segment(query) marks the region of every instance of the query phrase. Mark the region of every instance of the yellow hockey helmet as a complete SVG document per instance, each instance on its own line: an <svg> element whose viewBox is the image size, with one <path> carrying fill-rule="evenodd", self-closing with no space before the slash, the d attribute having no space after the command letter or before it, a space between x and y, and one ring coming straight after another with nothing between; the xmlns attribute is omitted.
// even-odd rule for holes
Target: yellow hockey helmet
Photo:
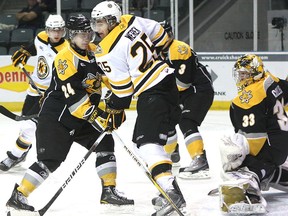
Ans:
<svg viewBox="0 0 288 216"><path fill-rule="evenodd" d="M264 66L262 61L261 58L254 54L246 54L238 58L238 59L234 65L233 72L233 77L236 83L238 90L238 91L242 91L244 88L253 83L260 80L260 79L264 77L265 72L264 70Z"/></svg>

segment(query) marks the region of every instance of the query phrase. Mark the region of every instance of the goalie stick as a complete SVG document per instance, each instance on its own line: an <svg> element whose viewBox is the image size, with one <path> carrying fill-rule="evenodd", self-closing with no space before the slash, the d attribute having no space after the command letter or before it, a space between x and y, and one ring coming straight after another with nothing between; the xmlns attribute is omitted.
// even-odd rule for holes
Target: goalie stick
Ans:
<svg viewBox="0 0 288 216"><path fill-rule="evenodd" d="M21 116L17 115L10 111L6 108L4 106L0 105L0 113L7 117L16 121L30 120L30 119L38 117L38 114L35 114L27 116Z"/></svg>
<svg viewBox="0 0 288 216"><path fill-rule="evenodd" d="M171 205L174 209L180 216L184 216L184 215L169 196L160 186L153 178L149 170L147 170L146 166L144 166L138 158L125 144L119 136L115 131L112 131L112 135L116 137L122 145L126 151L136 163L137 165L143 169L146 175L153 184L157 189L165 198ZM155 212L154 214L151 216L154 216Z"/></svg>
<svg viewBox="0 0 288 216"><path fill-rule="evenodd" d="M104 137L109 129L108 127L104 129L99 136L92 146L91 146L89 150L84 156L81 160L73 170L69 176L64 182L62 185L54 195L45 206L41 209L37 211L18 210L12 211L8 211L7 216L43 216L55 201L58 197L68 185L84 164L93 151L95 150L98 145Z"/></svg>

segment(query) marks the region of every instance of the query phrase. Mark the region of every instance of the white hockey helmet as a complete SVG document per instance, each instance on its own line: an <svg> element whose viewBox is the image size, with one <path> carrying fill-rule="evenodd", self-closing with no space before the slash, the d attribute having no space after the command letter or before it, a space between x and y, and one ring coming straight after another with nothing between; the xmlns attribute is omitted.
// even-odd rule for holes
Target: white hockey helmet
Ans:
<svg viewBox="0 0 288 216"><path fill-rule="evenodd" d="M47 28L55 29L56 28L64 28L65 26L65 22L62 17L61 15L51 15L53 14L49 15L49 16L46 21L45 26Z"/></svg>
<svg viewBox="0 0 288 216"><path fill-rule="evenodd" d="M95 31L95 25L96 20L101 19L105 19L110 26L111 26L117 23L120 23L120 19L122 14L121 9L119 5L113 1L105 1L101 2L94 7L91 13L91 26L94 31Z"/></svg>

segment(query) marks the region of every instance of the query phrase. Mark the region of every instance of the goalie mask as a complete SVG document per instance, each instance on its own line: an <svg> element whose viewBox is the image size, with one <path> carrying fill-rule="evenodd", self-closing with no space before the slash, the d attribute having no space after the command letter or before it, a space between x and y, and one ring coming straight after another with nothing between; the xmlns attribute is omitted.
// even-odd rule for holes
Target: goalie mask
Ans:
<svg viewBox="0 0 288 216"><path fill-rule="evenodd" d="M242 56L238 59L234 65L233 72L233 77L236 83L236 85L238 89L238 91L241 91L246 87L250 85L255 82L259 81L260 79L264 77L265 72L264 70L264 66L262 61L261 58L253 54L247 54L243 56Z"/></svg>

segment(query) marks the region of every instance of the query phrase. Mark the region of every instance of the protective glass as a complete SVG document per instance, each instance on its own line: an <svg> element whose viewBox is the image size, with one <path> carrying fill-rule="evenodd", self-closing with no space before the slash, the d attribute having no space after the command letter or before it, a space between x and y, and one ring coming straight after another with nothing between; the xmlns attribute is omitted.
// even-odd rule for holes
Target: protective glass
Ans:
<svg viewBox="0 0 288 216"><path fill-rule="evenodd" d="M51 28L48 27L47 26L46 31L48 35L48 37L56 37L54 36L59 34L61 38L62 37L65 37L66 33L66 29L65 27L61 28Z"/></svg>
<svg viewBox="0 0 288 216"><path fill-rule="evenodd" d="M96 36L94 32L92 31L71 31L71 35L70 37L71 39L76 36L82 39L83 40L87 40L91 42L93 42L94 41Z"/></svg>
<svg viewBox="0 0 288 216"><path fill-rule="evenodd" d="M91 27L94 32L98 32L103 30L107 30L108 29L108 25L106 19L104 18L92 18L90 23Z"/></svg>

